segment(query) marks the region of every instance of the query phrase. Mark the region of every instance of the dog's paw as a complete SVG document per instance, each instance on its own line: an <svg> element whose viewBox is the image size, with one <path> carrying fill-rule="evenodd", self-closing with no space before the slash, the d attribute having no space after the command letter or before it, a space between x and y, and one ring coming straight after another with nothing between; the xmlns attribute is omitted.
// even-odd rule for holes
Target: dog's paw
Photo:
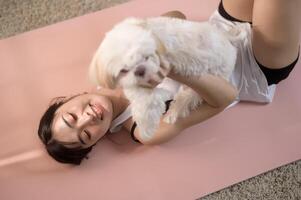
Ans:
<svg viewBox="0 0 301 200"><path fill-rule="evenodd" d="M170 112L166 114L165 115L163 119L164 122L169 124L173 124L177 121L178 117L179 116L175 113Z"/></svg>
<svg viewBox="0 0 301 200"><path fill-rule="evenodd" d="M179 114L178 118L184 118L188 116L189 116L190 112L189 108L185 108L184 110L183 108Z"/></svg>
<svg viewBox="0 0 301 200"><path fill-rule="evenodd" d="M181 112L170 112L166 113L164 118L163 119L164 122L169 124L173 124L180 118L184 118L188 116L189 116L190 112L189 109L182 109Z"/></svg>

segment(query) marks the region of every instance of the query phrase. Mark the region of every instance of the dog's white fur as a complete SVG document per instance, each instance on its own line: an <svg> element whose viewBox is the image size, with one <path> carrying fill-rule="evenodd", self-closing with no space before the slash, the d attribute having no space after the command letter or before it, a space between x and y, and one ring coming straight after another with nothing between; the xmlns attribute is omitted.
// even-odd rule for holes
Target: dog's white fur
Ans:
<svg viewBox="0 0 301 200"><path fill-rule="evenodd" d="M171 94L167 91L163 89L147 87L149 80L162 81L165 72L171 70L184 76L191 77L197 77L207 74L213 74L224 78L228 80L234 68L236 60L236 49L232 44L229 34L221 32L214 26L207 22L195 22L174 18L164 17L146 18L145 19L135 18L128 18L116 25L112 30L108 32L94 56L89 70L90 79L99 85L111 88L115 88L118 85L123 86L126 97L131 101L132 114L133 118L136 122L142 137L146 140L151 138L159 124L162 115L165 111L165 101L171 98ZM175 123L178 117L185 117L201 103L201 98L196 92L186 86L182 86L176 95L164 121L168 123ZM144 77L140 77L134 74L141 65L146 69Z"/></svg>

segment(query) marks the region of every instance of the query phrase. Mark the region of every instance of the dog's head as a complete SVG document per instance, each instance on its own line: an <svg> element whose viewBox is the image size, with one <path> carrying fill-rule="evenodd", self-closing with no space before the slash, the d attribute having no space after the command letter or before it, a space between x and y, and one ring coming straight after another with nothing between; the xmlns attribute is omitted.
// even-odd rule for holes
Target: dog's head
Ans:
<svg viewBox="0 0 301 200"><path fill-rule="evenodd" d="M162 42L149 30L146 27L145 21L142 19L132 18L128 18L114 27L111 31L107 33L105 37L93 58L90 67L90 79L99 85L113 89L118 85L128 88L138 86L151 88L162 81L170 67L166 57L165 59L166 50Z"/></svg>

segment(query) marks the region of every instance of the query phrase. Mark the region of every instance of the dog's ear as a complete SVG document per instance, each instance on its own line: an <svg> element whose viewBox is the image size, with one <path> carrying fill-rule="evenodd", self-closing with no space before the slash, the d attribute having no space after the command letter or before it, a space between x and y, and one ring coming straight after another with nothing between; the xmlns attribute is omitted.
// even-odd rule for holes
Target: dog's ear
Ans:
<svg viewBox="0 0 301 200"><path fill-rule="evenodd" d="M95 54L92 59L89 69L88 77L91 82L99 86L108 88L113 89L116 87L116 81L114 77L108 73L106 71L99 61L98 58L97 54Z"/></svg>
<svg viewBox="0 0 301 200"><path fill-rule="evenodd" d="M160 61L160 67L166 70L169 70L171 66L170 67L170 63L166 57L166 55L158 54Z"/></svg>
<svg viewBox="0 0 301 200"><path fill-rule="evenodd" d="M160 40L155 34L153 34L154 40L155 38L157 48L156 52L158 55L162 55L162 56L166 54L167 52L166 48L162 42Z"/></svg>
<svg viewBox="0 0 301 200"><path fill-rule="evenodd" d="M105 86L111 89L115 89L116 87L116 78L115 78L110 74L106 73L106 75L104 72L104 76L103 79L105 83Z"/></svg>
<svg viewBox="0 0 301 200"><path fill-rule="evenodd" d="M167 58L166 59L167 52L166 48L159 38L154 34L153 33L154 40L155 38L157 48L156 53L158 56L160 60L160 63L161 67L166 68L164 69L168 69L170 68L170 64Z"/></svg>

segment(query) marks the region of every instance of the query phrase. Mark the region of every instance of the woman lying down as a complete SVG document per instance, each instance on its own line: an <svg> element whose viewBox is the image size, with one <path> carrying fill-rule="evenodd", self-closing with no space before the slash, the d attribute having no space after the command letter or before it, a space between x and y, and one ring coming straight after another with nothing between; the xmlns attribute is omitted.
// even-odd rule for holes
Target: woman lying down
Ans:
<svg viewBox="0 0 301 200"><path fill-rule="evenodd" d="M229 43L222 38L218 41L223 42L222 46L230 49L226 52L215 52L223 60L223 54L227 54L230 59L223 61L225 65L230 65L226 68L216 68L212 72L212 66L195 72L199 76L191 76L189 70L184 70L172 63L170 57L164 57L159 54L172 55L172 45L160 35L156 35L154 40L156 57L151 54L154 49L150 49L150 54L132 60L133 64L129 63L117 69L111 69L109 63L102 63L99 61L113 61L106 57L100 59L98 53L105 47L100 47L96 53L91 66L95 81L105 87L94 93L84 93L77 95L57 98L46 111L40 121L38 133L48 152L56 161L63 163L80 164L98 141L110 133L119 131L121 128L128 131L134 141L142 144L151 145L160 144L170 140L187 128L203 121L221 112L235 101L250 101L267 103L271 102L275 91L275 85L287 77L298 60L299 50L299 43L287 42L285 49L290 49L290 53L286 52L277 62L269 58L281 53L270 50L262 51L266 47L258 32L266 31L269 37L277 37L266 29L256 28L256 35L254 28L257 23L265 24L264 19L253 22L253 27L250 26L251 17L243 13L257 14L251 5L250 12L239 13L239 5L224 0L219 6L218 10L212 15L208 23L220 31L231 33ZM164 89L166 93L165 97L161 99L163 106L159 104L160 116L159 121L151 124L158 127L152 132L147 132L151 127L147 126L142 112L139 113L139 107L132 113L130 105L135 101L142 101L143 99L136 98L135 91L130 89L135 83L144 89ZM162 15L184 25L192 22L185 21L185 17L181 12L173 11ZM156 72L156 77L149 74L147 67L150 63L156 63L159 59L160 65ZM230 11L238 15L234 16L225 11L223 4L227 5ZM109 88L115 84L123 85L124 91L119 87L113 90ZM275 29L282 29L281 23L275 23L278 27L272 27ZM207 57L217 56L209 54L203 57L202 63ZM297 31L293 27L285 31ZM189 46L198 47L192 41ZM184 53L178 56L188 56L183 48ZM185 85L180 87L172 81ZM180 90L185 95L178 95ZM144 28L148 25L138 24ZM299 42L299 38L291 38ZM218 42L213 48L219 47ZM101 77L104 73L108 78ZM135 82L130 81L134 76ZM182 104L187 107L179 108ZM293 9L287 5L286 9ZM250 19L246 21L237 19ZM182 59L186 58L175 58L174 60Z"/></svg>

